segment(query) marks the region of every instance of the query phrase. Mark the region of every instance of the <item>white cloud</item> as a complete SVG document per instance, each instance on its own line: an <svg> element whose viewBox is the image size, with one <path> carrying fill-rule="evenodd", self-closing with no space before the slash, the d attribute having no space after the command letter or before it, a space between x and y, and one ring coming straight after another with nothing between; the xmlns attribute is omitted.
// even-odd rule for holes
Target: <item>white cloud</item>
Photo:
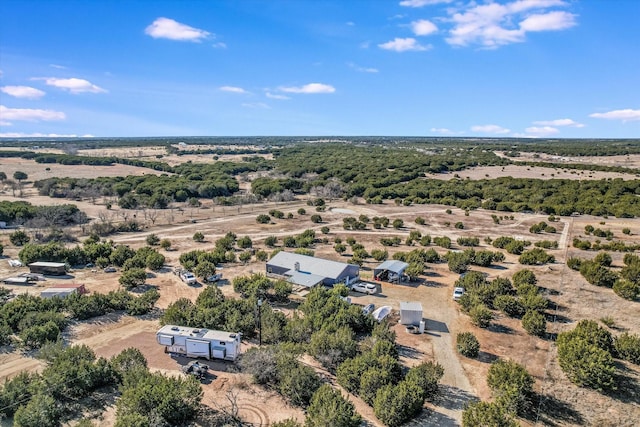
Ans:
<svg viewBox="0 0 640 427"><path fill-rule="evenodd" d="M559 132L560 131L556 128L549 126L544 126L540 127L529 127L524 130L528 134L532 134L536 136L546 136L555 134Z"/></svg>
<svg viewBox="0 0 640 427"><path fill-rule="evenodd" d="M349 21L345 24L348 26L355 26L355 23L351 21Z"/></svg>
<svg viewBox="0 0 640 427"><path fill-rule="evenodd" d="M576 15L562 11L556 11L543 14L537 14L529 16L520 23L520 28L524 31L546 31L567 29L576 25L575 18Z"/></svg>
<svg viewBox="0 0 640 427"><path fill-rule="evenodd" d="M4 86L0 87L0 91L17 98L37 99L45 95L45 92L35 88L26 86Z"/></svg>
<svg viewBox="0 0 640 427"><path fill-rule="evenodd" d="M0 138L40 138L44 137L55 138L74 138L79 136L75 134L55 134L33 133L29 134L25 133L17 133L0 133ZM90 138L94 137L94 135L87 134L85 135L81 135L81 137L85 137Z"/></svg>
<svg viewBox="0 0 640 427"><path fill-rule="evenodd" d="M63 79L50 77L51 78L44 78L46 84L50 86L56 87L65 90L67 90L72 93L75 94L86 92L95 93L106 93L106 90L84 79L74 78ZM41 80L40 78L36 78L33 80Z"/></svg>
<svg viewBox="0 0 640 427"><path fill-rule="evenodd" d="M334 93L335 89L333 86L325 84L319 83L312 83L301 86L295 87L280 87L281 91L289 93L317 94L322 93Z"/></svg>
<svg viewBox="0 0 640 427"><path fill-rule="evenodd" d="M437 32L438 29L436 25L428 20L422 19L415 21L411 22L411 27L414 34L418 36L422 36L431 34Z"/></svg>
<svg viewBox="0 0 640 427"><path fill-rule="evenodd" d="M353 69L359 72L372 73L377 73L380 71L376 68L370 67L363 67L356 65L358 64L351 63L347 63L348 66Z"/></svg>
<svg viewBox="0 0 640 427"><path fill-rule="evenodd" d="M394 40L384 43L377 45L382 49L388 50L392 50L397 52L412 51L423 51L427 50L431 48L431 46L423 46L417 43L416 39L412 38L395 38Z"/></svg>
<svg viewBox="0 0 640 427"><path fill-rule="evenodd" d="M164 38L172 40L183 41L201 42L204 39L208 38L211 34L207 31L189 26L168 18L161 17L157 19L144 30L146 34L154 38Z"/></svg>
<svg viewBox="0 0 640 427"><path fill-rule="evenodd" d="M430 131L435 133L444 134L451 134L454 132L447 128L431 128Z"/></svg>
<svg viewBox="0 0 640 427"><path fill-rule="evenodd" d="M626 109L620 110L615 110L603 113L594 113L589 115L589 117L596 118L612 120L622 120L623 122L640 120L640 110Z"/></svg>
<svg viewBox="0 0 640 427"><path fill-rule="evenodd" d="M61 65L55 64L50 64L50 67L58 69L67 69L67 67Z"/></svg>
<svg viewBox="0 0 640 427"><path fill-rule="evenodd" d="M19 109L9 108L3 105L0 105L0 114L5 124L9 124L13 121L44 121L63 120L67 117L63 112L53 111L54 110L31 109Z"/></svg>
<svg viewBox="0 0 640 427"><path fill-rule="evenodd" d="M449 44L457 46L466 46L477 43L485 48L496 48L502 45L525 41L527 32L559 30L566 29L576 25L575 19L576 15L562 11L544 11L548 8L566 6L565 2L561 0L517 0L507 3L490 3L478 5L472 2L467 8L457 12L453 11L450 20L454 25L446 39ZM543 13L525 15L532 11L538 11Z"/></svg>
<svg viewBox="0 0 640 427"><path fill-rule="evenodd" d="M471 129L474 132L486 133L501 134L505 134L510 132L510 129L504 128L500 126L491 124L489 125L482 125L472 126Z"/></svg>
<svg viewBox="0 0 640 427"><path fill-rule="evenodd" d="M223 42L217 42L213 44L212 43L212 47L216 48L217 49L226 49L227 47L227 45Z"/></svg>
<svg viewBox="0 0 640 427"><path fill-rule="evenodd" d="M399 4L402 6L416 8L422 7L428 5L432 5L442 3L449 3L453 0L402 0Z"/></svg>
<svg viewBox="0 0 640 427"><path fill-rule="evenodd" d="M290 97L284 95L278 94L273 94L269 92L266 92L265 95L266 97L271 99L286 100L290 99Z"/></svg>
<svg viewBox="0 0 640 427"><path fill-rule="evenodd" d="M536 125L547 126L567 126L580 128L584 127L584 124L579 123L567 118L568 119L561 119L542 121L536 121L532 122Z"/></svg>
<svg viewBox="0 0 640 427"><path fill-rule="evenodd" d="M246 103L240 104L244 107L249 108L268 109L271 107L269 105L265 103L258 102L256 103Z"/></svg>
<svg viewBox="0 0 640 427"><path fill-rule="evenodd" d="M227 92L242 94L247 94L248 92L244 89L240 87L228 86L223 86L218 89L225 92Z"/></svg>

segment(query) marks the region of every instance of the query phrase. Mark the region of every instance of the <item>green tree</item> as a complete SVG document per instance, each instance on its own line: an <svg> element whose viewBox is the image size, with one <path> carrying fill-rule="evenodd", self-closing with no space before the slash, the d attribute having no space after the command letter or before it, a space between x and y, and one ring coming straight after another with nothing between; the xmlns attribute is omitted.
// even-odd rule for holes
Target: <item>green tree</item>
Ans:
<svg viewBox="0 0 640 427"><path fill-rule="evenodd" d="M354 405L349 401L344 399L339 391L332 389L331 386L325 384L319 388L314 394L311 400L307 413L305 424L306 427L324 427L328 426L337 427L359 427L362 420L356 411Z"/></svg>
<svg viewBox="0 0 640 427"><path fill-rule="evenodd" d="M22 246L29 242L30 238L25 232L21 230L17 230L9 235L9 239L12 244L16 246Z"/></svg>
<svg viewBox="0 0 640 427"><path fill-rule="evenodd" d="M322 217L320 215L316 214L312 215L311 214L310 221L314 223L321 223L322 221Z"/></svg>
<svg viewBox="0 0 640 427"><path fill-rule="evenodd" d="M277 243L277 237L275 236L269 236L265 238L265 245L268 247L274 247Z"/></svg>
<svg viewBox="0 0 640 427"><path fill-rule="evenodd" d="M619 356L621 358L637 365L640 365L640 335L634 334L630 334L625 332L614 338L614 347L616 352Z"/></svg>
<svg viewBox="0 0 640 427"><path fill-rule="evenodd" d="M392 223L393 228L398 229L402 228L404 225L404 223L402 219L395 219Z"/></svg>
<svg viewBox="0 0 640 427"><path fill-rule="evenodd" d="M505 409L500 405L496 403L482 402L473 402L468 405L463 412L462 419L462 423L463 427L518 427L519 425Z"/></svg>
<svg viewBox="0 0 640 427"><path fill-rule="evenodd" d="M395 386L389 385L381 388L377 394L374 403L374 412L377 418L389 427L398 427L407 421L417 413L421 409L424 402L423 396L423 392L418 385L413 382L406 381L402 381Z"/></svg>
<svg viewBox="0 0 640 427"><path fill-rule="evenodd" d="M20 183L22 183L22 181L28 179L28 175L24 172L20 171L16 171L15 173L14 171L13 178L16 180Z"/></svg>
<svg viewBox="0 0 640 427"><path fill-rule="evenodd" d="M419 386L420 389L423 390L423 399L429 400L436 396L438 392L438 383L444 374L444 369L440 364L432 362L422 362L422 363L409 369L404 380L411 382Z"/></svg>
<svg viewBox="0 0 640 427"><path fill-rule="evenodd" d="M204 242L205 238L204 234L201 232L195 232L193 236L193 240L196 242Z"/></svg>
<svg viewBox="0 0 640 427"><path fill-rule="evenodd" d="M580 386L586 386L601 391L615 389L615 367L613 359L610 353L585 339L581 337L573 337L564 333L560 333L557 341L558 349L558 357L561 368L572 382Z"/></svg>
<svg viewBox="0 0 640 427"><path fill-rule="evenodd" d="M543 336L546 332L546 320L543 314L538 311L534 310L530 310L523 316L522 321L522 325L525 330L528 334L538 336Z"/></svg>
<svg viewBox="0 0 640 427"><path fill-rule="evenodd" d="M477 357L479 352L480 346L479 342L473 333L469 332L463 332L457 334L456 341L456 347L458 352L467 357L473 358Z"/></svg>
<svg viewBox="0 0 640 427"><path fill-rule="evenodd" d="M169 250L169 249L171 246L172 245L170 240L165 238L160 241L160 247L165 250Z"/></svg>
<svg viewBox="0 0 640 427"><path fill-rule="evenodd" d="M483 328L487 328L490 324L494 317L492 312L483 304L477 304L472 307L469 312L470 317L473 324L479 327Z"/></svg>
<svg viewBox="0 0 640 427"><path fill-rule="evenodd" d="M132 268L123 272L119 279L119 283L126 289L132 289L138 286L144 285L146 281L146 273L144 269L138 268Z"/></svg>
<svg viewBox="0 0 640 427"><path fill-rule="evenodd" d="M492 364L488 372L487 383L492 391L497 403L508 411L522 415L532 405L533 387L534 379L523 366L513 361L498 360Z"/></svg>
<svg viewBox="0 0 640 427"><path fill-rule="evenodd" d="M146 243L150 246L155 246L159 244L160 243L160 239L157 235L152 233L146 237Z"/></svg>
<svg viewBox="0 0 640 427"><path fill-rule="evenodd" d="M62 413L60 404L52 397L46 394L42 393L31 398L26 405L18 407L14 417L14 425L17 427L56 427L60 425L59 421Z"/></svg>

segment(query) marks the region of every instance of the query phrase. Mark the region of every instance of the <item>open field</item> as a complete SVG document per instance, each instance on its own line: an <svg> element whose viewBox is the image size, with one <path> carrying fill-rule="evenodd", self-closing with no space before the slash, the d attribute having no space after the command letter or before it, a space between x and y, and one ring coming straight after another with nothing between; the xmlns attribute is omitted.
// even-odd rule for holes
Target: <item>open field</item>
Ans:
<svg viewBox="0 0 640 427"><path fill-rule="evenodd" d="M433 236L449 236L454 243L458 237L480 237L480 249L496 250L482 241L486 237L509 236L528 241L556 240L560 248L548 251L556 257L556 263L532 268L551 303L548 331L553 334L570 329L581 319L599 319L608 315L616 321L613 333L640 331L640 312L637 302L624 301L609 289L592 286L564 264L568 257L592 258L595 254L570 247L573 237L584 238L584 227L589 224L611 230L617 239L636 244L640 233L640 218L564 217L554 224L557 234L531 234L528 227L548 219L546 215L513 213L496 225L490 215L504 213L480 209L470 211L468 217L463 210L440 205L398 205L388 201L380 205L356 204L341 200L329 201L320 224L310 222L311 209L303 198L294 202L231 206L217 206L206 200L201 208L181 207L162 211L155 225L147 221L143 232L113 234L109 239L136 248L144 246L146 237L152 233L171 240L174 251L163 252L169 266L177 267L179 254L194 249L211 249L215 241L231 230L239 237L250 235L255 249L266 249L264 239L269 236L285 237L313 228L320 239L327 237L328 243L317 243L313 249L316 256L346 261L350 252L341 257L333 248L333 238L353 237L369 251L383 248L379 238L398 236L404 241L412 230ZM535 419L522 421L527 425L606 425L633 426L640 417L640 367L623 363L630 388L609 396L571 384L558 366L555 346L552 340L529 336L523 329L519 320L500 315L487 330L474 327L451 297L452 288L459 275L453 273L443 264L431 264L419 281L405 285L379 284L380 293L373 295L351 293L352 303L390 305L397 311L401 301L421 301L428 329L424 335L409 335L401 325L394 326L403 364L410 367L424 360L438 361L445 369L442 394L412 425L460 425L463 406L474 399L489 400L491 395L485 381L490 363L499 358L512 359L524 365L536 379L535 390L542 397ZM120 315L110 315L74 324L65 335L66 342L87 344L100 356L109 357L131 346L139 347L153 370L176 374L187 360L170 358L154 340L160 312L181 296L194 300L204 287L185 285L167 269L156 273L147 283L159 289L158 311L142 318ZM236 391L241 414L247 421L261 426L292 416L303 421L303 411L288 405L276 394L257 387L226 362L210 362L213 380L203 383L204 403L218 410L230 390ZM15 169L27 172L30 181L48 176L92 177L158 173L149 169L126 166L66 166L54 164L40 165L26 159L1 159L3 169L9 176ZM628 175L535 168L511 165L470 169L458 173L461 178L479 179L501 176L540 178L594 179L609 177L634 178ZM77 269L64 279L49 278L35 286L8 286L16 292L37 293L51 283L71 282L85 283L88 291L104 293L118 288L118 273L105 273L99 270ZM42 369L42 363L28 354L3 351L0 355L0 381L21 371ZM404 220L404 228L343 230L343 219L360 215ZM231 263L220 270L226 279L220 288L225 295L237 297L229 283L234 277L265 271L264 263L253 260L247 264ZM481 343L481 355L475 360L461 357L455 349L456 333L472 330ZM506 254L506 260L493 268L472 268L487 273L489 278L510 277L523 267L514 255ZM16 258L19 250L8 242L9 230L0 230L5 257L0 263L0 279L26 270L9 268L6 258ZM10 190L0 193L0 200L24 200L36 204L57 204L63 200L40 196L27 182L23 198L13 197ZM71 202L96 220L102 214L118 221L120 209L107 210L101 200L94 204L87 201ZM293 214L293 218L273 220L273 224L257 224L255 217L273 209ZM370 426L381 426L370 407L356 397L349 396ZM361 270L361 278L371 280L376 262L368 258ZM101 425L113 425L115 411L112 406L102 414ZM414 248L403 245L387 248L390 257L397 251L409 251ZM197 230L205 235L205 242L196 244L191 237ZM612 253L614 266L622 266L622 253ZM424 226L414 223L418 215L426 220ZM335 384L330 374L323 371L324 379ZM451 178L454 174L439 174L432 178ZM453 227L455 222L464 222L464 230ZM321 234L320 228L326 226L331 231L326 235ZM306 207L307 215L297 214L300 207ZM632 230L629 236L621 232L626 226ZM74 230L80 240L84 238L79 228ZM447 251L432 245L441 255ZM246 342L245 349L258 343Z"/></svg>

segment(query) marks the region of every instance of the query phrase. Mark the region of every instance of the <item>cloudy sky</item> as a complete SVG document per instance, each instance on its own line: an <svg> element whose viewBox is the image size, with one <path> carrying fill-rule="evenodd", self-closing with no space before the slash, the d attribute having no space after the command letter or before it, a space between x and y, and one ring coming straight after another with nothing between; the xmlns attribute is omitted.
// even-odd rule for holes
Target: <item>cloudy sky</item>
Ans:
<svg viewBox="0 0 640 427"><path fill-rule="evenodd" d="M136 0L4 0L0 2L0 136L161 136L320 135L492 136L640 138L640 0L234 0L150 1Z"/></svg>

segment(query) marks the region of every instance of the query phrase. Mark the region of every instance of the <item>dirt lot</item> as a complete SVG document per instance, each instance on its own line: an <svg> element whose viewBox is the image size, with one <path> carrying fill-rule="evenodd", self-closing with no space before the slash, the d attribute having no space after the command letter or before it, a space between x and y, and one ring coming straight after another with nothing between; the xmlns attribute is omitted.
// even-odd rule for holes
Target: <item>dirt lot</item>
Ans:
<svg viewBox="0 0 640 427"><path fill-rule="evenodd" d="M582 236L586 224L612 230L616 238L636 242L640 233L640 219L607 219L588 217L566 218L554 224L559 233L534 235L527 230L532 225L548 218L540 215L518 213L496 225L491 218L492 211L476 210L466 216L459 208L447 215L445 206L410 206L353 204L341 201L330 202L327 210L321 213L323 224L314 224L310 221L311 209L303 201L236 207L222 207L205 204L204 208L173 210L170 217L164 211L154 227L149 221L144 232L113 235L113 241L140 248L149 232L170 239L177 250L164 253L170 266L177 266L179 253L193 249L211 249L216 239L230 231L251 237L256 249L265 249L264 238L272 235L282 237L313 228L321 239L320 227L329 226L328 243L320 243L314 248L316 256L347 261L333 250L333 238L352 236L368 250L382 247L379 238L397 235L404 240L412 229L433 236L449 236L454 242L459 236L496 237L504 235L530 240L558 240L561 248L550 252L556 256L556 264L532 268L553 304L548 328L553 334L571 328L577 320L611 316L615 322L614 334L627 330L636 333L640 330L640 311L637 304L622 300L610 290L593 287L563 263L568 256L593 257L595 253L566 248L574 236ZM486 330L474 327L451 298L452 286L458 275L450 272L445 264L431 265L419 282L405 285L381 284L377 295L351 294L355 304L391 305L397 311L400 301L421 301L428 331L421 335L408 334L400 324L395 326L403 362L409 366L424 360L435 360L445 368L442 397L427 406L420 419L410 425L459 425L464 404L472 399L490 399L485 379L490 363L498 358L511 358L526 366L536 379L535 390L543 396L541 416L530 424L559 425L611 425L632 426L640 417L640 401L638 397L640 368L624 363L624 374L629 378L628 389L610 397L572 385L558 367L555 347L551 341L529 336L523 330L519 321L501 316ZM177 375L184 360L171 359L155 341L158 312L141 319L125 316L108 316L72 325L66 337L70 343L84 343L93 348L98 355L108 357L130 346L138 347L147 358L152 369ZM219 410L231 389L237 396L241 414L256 425L263 425L292 416L303 420L302 410L290 407L274 394L255 387L229 364L211 362L212 379L204 384L205 403ZM83 269L74 271L65 279L50 278L40 286L14 287L15 292L38 293L44 286L65 281L85 283L90 292L107 292L118 287L118 274ZM160 290L159 310L165 308L179 297L195 299L204 287L185 285L167 270L148 280ZM346 231L342 229L342 218L361 215L404 219L405 229ZM0 381L24 369L38 370L42 364L28 354L0 352ZM472 331L481 341L481 354L477 360L460 357L455 350L455 335L463 331ZM480 269L492 277L508 277L521 268L515 256L507 254L505 262L494 268ZM221 271L226 279L254 272L264 272L264 264L253 261L246 265L226 265ZM257 224L254 217L275 208L294 215L293 219L275 220L274 224ZM371 409L358 399L350 396L370 425L380 426ZM106 210L101 204L74 202L94 218ZM16 258L19 249L8 243L8 229L0 232L6 256ZM55 203L52 199L36 196L27 186L24 200L34 203ZM27 269L11 269L5 259L0 261L0 279ZM371 280L375 261L364 263L360 276ZM113 407L102 414L102 425L113 425ZM191 239L196 230L205 233L205 243L196 243ZM76 173L90 176L95 170L74 167ZM220 286L225 295L235 295L230 284ZM621 266L622 254L613 253L614 265ZM426 219L426 225L418 226L414 221L418 215ZM465 223L463 231L444 224ZM389 252L412 250L403 244ZM17 200L5 191L0 200ZM630 236L622 235L624 226L633 230ZM4 158L1 164L9 176L8 163ZM304 205L307 215L298 215L297 210ZM115 209L110 214L117 219L119 210Z"/></svg>

